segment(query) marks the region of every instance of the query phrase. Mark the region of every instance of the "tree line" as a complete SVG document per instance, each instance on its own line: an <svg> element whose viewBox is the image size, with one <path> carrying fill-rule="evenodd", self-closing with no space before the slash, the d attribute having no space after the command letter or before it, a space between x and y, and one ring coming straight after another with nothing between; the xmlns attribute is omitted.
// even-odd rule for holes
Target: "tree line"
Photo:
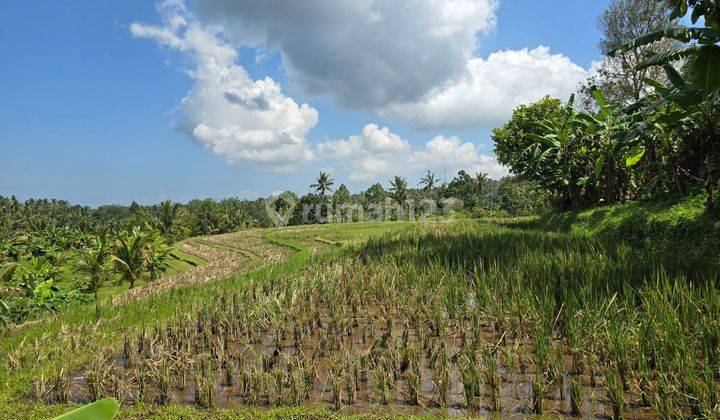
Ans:
<svg viewBox="0 0 720 420"><path fill-rule="evenodd" d="M289 190L282 194L295 204L287 224L293 225L334 222L353 222L363 220L374 220L372 214L380 208L387 212L383 220L407 219L413 208L416 217L422 215L426 217L442 216L463 217L511 217L532 215L547 210L549 197L533 182L520 180L515 177L505 177L499 180L489 178L486 173L478 172L473 175L461 169L450 181L441 181L436 174L429 170L415 183L399 175L388 180L386 184L374 183L364 191L353 194L344 183L335 189L335 180L330 173L322 171L310 186L307 194L300 196ZM275 210L279 212L287 211L289 205L286 200L278 200L275 204Z"/></svg>

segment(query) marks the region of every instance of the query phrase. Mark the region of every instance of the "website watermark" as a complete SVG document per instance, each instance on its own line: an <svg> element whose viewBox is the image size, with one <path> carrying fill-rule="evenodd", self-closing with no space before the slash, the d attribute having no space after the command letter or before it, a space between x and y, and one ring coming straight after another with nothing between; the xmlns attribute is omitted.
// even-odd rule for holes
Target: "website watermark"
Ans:
<svg viewBox="0 0 720 420"><path fill-rule="evenodd" d="M384 221L411 221L444 220L453 212L463 208L463 201L456 198L445 198L438 200L428 198L417 200L406 200L401 203L395 200L387 198L381 202L363 203L334 203L330 197L324 198L319 196L315 202L303 202L290 193L286 192L279 195L270 195L264 200L267 214L276 226L321 223L379 222Z"/></svg>

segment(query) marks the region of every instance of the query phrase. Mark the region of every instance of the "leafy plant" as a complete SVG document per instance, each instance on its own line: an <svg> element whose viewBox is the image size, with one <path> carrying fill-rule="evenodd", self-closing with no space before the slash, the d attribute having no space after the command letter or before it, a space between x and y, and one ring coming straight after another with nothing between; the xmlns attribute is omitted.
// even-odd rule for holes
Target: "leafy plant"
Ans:
<svg viewBox="0 0 720 420"><path fill-rule="evenodd" d="M120 273L123 279L129 283L129 287L133 288L135 283L142 273L145 266L145 257L144 250L146 238L144 234L137 230L132 230L128 235L119 235L116 240L116 244L114 253L111 258L115 265L116 270Z"/></svg>

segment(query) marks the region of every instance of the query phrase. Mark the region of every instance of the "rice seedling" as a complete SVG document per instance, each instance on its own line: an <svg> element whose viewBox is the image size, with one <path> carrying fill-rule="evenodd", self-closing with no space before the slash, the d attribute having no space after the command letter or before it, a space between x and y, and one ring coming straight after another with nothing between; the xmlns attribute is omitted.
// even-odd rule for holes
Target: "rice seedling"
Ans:
<svg viewBox="0 0 720 420"><path fill-rule="evenodd" d="M238 370L238 393L243 399L247 401L249 399L251 387L251 374L247 372L243 369L244 370Z"/></svg>
<svg viewBox="0 0 720 420"><path fill-rule="evenodd" d="M417 406L419 403L421 380L419 370L415 369L411 369L406 375L407 391L406 403L412 406Z"/></svg>
<svg viewBox="0 0 720 420"><path fill-rule="evenodd" d="M624 386L619 376L612 367L606 371L603 386L608 400L612 409L612 418L615 420L623 419L623 411L625 406L624 391Z"/></svg>
<svg viewBox="0 0 720 420"><path fill-rule="evenodd" d="M144 402L146 393L147 381L149 376L148 371L147 365L145 363L141 363L138 368L136 372L136 377L135 381L137 389L137 394L135 398L135 403L140 403ZM96 401L101 394L96 391L95 396Z"/></svg>
<svg viewBox="0 0 720 420"><path fill-rule="evenodd" d="M285 373L282 369L276 368L272 370L272 375L274 390L276 397L276 405L281 406L283 403L283 393L284 387Z"/></svg>
<svg viewBox="0 0 720 420"><path fill-rule="evenodd" d="M564 384L565 375L563 363L563 357L562 344L555 345L555 356L549 371L551 381L558 390L561 402L566 400Z"/></svg>
<svg viewBox="0 0 720 420"><path fill-rule="evenodd" d="M335 411L339 411L341 407L342 403L341 395L342 381L342 375L332 372L330 378L330 383L332 399L333 407Z"/></svg>
<svg viewBox="0 0 720 420"><path fill-rule="evenodd" d="M650 399L653 392L652 384L650 378L650 371L646 357L640 356L638 362L638 387L640 392L642 404L643 406L647 407L651 406L651 401Z"/></svg>
<svg viewBox="0 0 720 420"><path fill-rule="evenodd" d="M536 372L533 379L532 384L532 411L534 414L541 415L543 412L543 404L545 389L545 380L539 372Z"/></svg>
<svg viewBox="0 0 720 420"><path fill-rule="evenodd" d="M664 373L657 378L657 382L651 403L651 404L661 418L666 419L672 418L678 410L676 408L673 403L674 399L672 398L668 389L669 388L668 379Z"/></svg>
<svg viewBox="0 0 720 420"><path fill-rule="evenodd" d="M109 387L113 396L118 402L122 403L125 398L125 391L126 393L125 384L123 378L120 373L113 369L109 377Z"/></svg>
<svg viewBox="0 0 720 420"><path fill-rule="evenodd" d="M53 379L53 394L55 402L60 403L66 403L70 400L71 396L70 391L70 383L69 378L65 375L64 368L59 368L61 369L57 370Z"/></svg>
<svg viewBox="0 0 720 420"><path fill-rule="evenodd" d="M373 391L376 397L382 405L387 405L390 400L390 380L388 374L385 370L383 366L377 366L372 370L373 384Z"/></svg>
<svg viewBox="0 0 720 420"><path fill-rule="evenodd" d="M487 351L484 356L485 369L483 375L485 387L487 388L489 395L488 397L489 401L490 410L494 412L498 412L502 410L501 387L501 379L500 374L498 371L498 365L497 360L491 352Z"/></svg>
<svg viewBox="0 0 720 420"><path fill-rule="evenodd" d="M156 373L156 385L158 392L156 399L158 404L166 404L170 402L172 398L172 381L170 365L166 358L160 360Z"/></svg>
<svg viewBox="0 0 720 420"><path fill-rule="evenodd" d="M438 405L443 409L447 408L448 402L448 395L450 387L450 377L448 369L447 362L445 357L441 357L439 362L436 365L433 372L433 381L435 388L436 397Z"/></svg>
<svg viewBox="0 0 720 420"><path fill-rule="evenodd" d="M349 405L355 404L356 399L357 389L356 375L351 372L353 371L348 370L345 375L344 379L346 402Z"/></svg>
<svg viewBox="0 0 720 420"><path fill-rule="evenodd" d="M264 376L263 372L256 368L250 373L250 383L249 383L251 391L251 403L255 405L260 403L264 385L265 381L263 380Z"/></svg>
<svg viewBox="0 0 720 420"><path fill-rule="evenodd" d="M305 398L309 398L310 394L314 388L317 375L317 371L315 365L310 365L303 367L303 373L305 393Z"/></svg>
<svg viewBox="0 0 720 420"><path fill-rule="evenodd" d="M481 380L481 375L474 361L466 354L465 354L460 357L458 364L458 370L459 370L466 402L466 408L471 410L477 408L476 398L480 396Z"/></svg>
<svg viewBox="0 0 720 420"><path fill-rule="evenodd" d="M44 378L43 374L39 379L33 382L33 394L37 401L41 403L45 403L48 391L48 381Z"/></svg>
<svg viewBox="0 0 720 420"><path fill-rule="evenodd" d="M290 380L290 391L292 399L292 404L296 406L300 405L306 394L305 387L305 380L300 370L295 370L292 374Z"/></svg>
<svg viewBox="0 0 720 420"><path fill-rule="evenodd" d="M571 415L578 417L582 417L582 398L580 386L576 379L571 379L570 384L570 401Z"/></svg>
<svg viewBox="0 0 720 420"><path fill-rule="evenodd" d="M356 391L362 387L364 381L364 377L365 373L362 367L362 363L360 359L356 359L351 366L352 372L350 373L351 377L350 379L352 380L354 384L353 386Z"/></svg>
<svg viewBox="0 0 720 420"><path fill-rule="evenodd" d="M134 355L133 346L128 336L125 336L124 341L123 347L124 359L124 363L126 368L132 368L134 361Z"/></svg>
<svg viewBox="0 0 720 420"><path fill-rule="evenodd" d="M102 398L105 394L104 387L104 364L102 358L99 358L93 361L86 371L85 375L87 384L88 395L88 400L92 402L96 401Z"/></svg>

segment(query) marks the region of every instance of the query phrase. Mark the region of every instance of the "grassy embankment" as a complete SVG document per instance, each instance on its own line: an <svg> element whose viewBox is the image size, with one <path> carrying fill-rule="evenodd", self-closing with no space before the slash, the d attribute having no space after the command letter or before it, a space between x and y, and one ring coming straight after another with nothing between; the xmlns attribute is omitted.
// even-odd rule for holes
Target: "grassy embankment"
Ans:
<svg viewBox="0 0 720 420"><path fill-rule="evenodd" d="M718 287L718 222L701 211L701 203L690 200L672 204L628 204L532 219L415 224L377 224L318 226L270 230L263 234L265 245L294 250L284 261L210 283L166 291L101 311L98 323L89 311L73 310L56 320L5 336L1 349L10 356L0 372L0 417L40 417L65 410L68 406L28 402L31 390L45 387L46 398L87 396L87 388L69 392L68 372L106 376L103 393L127 397L123 417L173 417L294 416L323 417L338 414L524 414L553 412L566 415L717 416L720 331L720 291ZM242 405L249 408L214 410L182 405L190 402L206 406ZM139 377L153 388L136 405ZM178 390L187 377L193 378L193 396ZM134 364L117 365L116 355L129 356ZM164 405L150 404L159 397L172 402ZM335 244L358 242L341 248Z"/></svg>

